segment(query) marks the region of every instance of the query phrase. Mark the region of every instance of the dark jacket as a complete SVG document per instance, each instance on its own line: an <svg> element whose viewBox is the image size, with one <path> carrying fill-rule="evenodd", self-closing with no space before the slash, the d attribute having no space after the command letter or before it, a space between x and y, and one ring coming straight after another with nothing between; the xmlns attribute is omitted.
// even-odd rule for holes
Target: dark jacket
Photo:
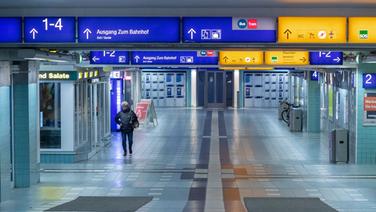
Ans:
<svg viewBox="0 0 376 212"><path fill-rule="evenodd" d="M134 123L139 121L138 120L136 114L129 108L125 109L127 110L123 110L116 114L115 121L119 126L120 124L120 129L121 131L126 133L133 132L134 128Z"/></svg>

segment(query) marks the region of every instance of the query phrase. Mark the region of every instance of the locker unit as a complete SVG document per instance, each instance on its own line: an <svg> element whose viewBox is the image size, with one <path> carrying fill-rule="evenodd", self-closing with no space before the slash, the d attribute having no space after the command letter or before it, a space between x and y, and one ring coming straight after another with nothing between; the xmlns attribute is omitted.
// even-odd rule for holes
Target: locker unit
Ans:
<svg viewBox="0 0 376 212"><path fill-rule="evenodd" d="M186 73L178 72L142 72L142 98L148 99L152 99L156 107L182 107L186 106Z"/></svg>
<svg viewBox="0 0 376 212"><path fill-rule="evenodd" d="M288 73L258 73L246 72L244 75L244 103L245 107L254 107L271 108L278 107L280 101L288 98L289 94L289 81Z"/></svg>

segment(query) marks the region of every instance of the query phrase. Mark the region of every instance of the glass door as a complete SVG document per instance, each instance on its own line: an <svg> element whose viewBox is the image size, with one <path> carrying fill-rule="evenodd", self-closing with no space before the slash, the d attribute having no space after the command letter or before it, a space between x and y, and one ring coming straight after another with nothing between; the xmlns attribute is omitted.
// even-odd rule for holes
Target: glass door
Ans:
<svg viewBox="0 0 376 212"><path fill-rule="evenodd" d="M226 72L220 71L208 71L206 72L205 89L205 106L208 107L215 107L224 108L226 104L225 103L226 101L225 96L226 92L225 79L224 73Z"/></svg>

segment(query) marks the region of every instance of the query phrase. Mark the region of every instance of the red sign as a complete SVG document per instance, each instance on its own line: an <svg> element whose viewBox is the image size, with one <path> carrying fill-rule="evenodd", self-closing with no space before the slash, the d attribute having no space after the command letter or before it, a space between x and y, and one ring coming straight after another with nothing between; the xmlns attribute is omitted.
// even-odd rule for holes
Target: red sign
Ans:
<svg viewBox="0 0 376 212"><path fill-rule="evenodd" d="M214 51L212 50L208 50L207 53L208 56L213 56L214 55Z"/></svg>
<svg viewBox="0 0 376 212"><path fill-rule="evenodd" d="M248 29L256 29L257 27L257 19L248 19Z"/></svg>
<svg viewBox="0 0 376 212"><path fill-rule="evenodd" d="M376 111L376 97L364 97L364 111Z"/></svg>
<svg viewBox="0 0 376 212"><path fill-rule="evenodd" d="M145 101L141 101L137 104L136 109L136 114L138 118L139 121L141 122L145 120L147 115L148 107L149 109L150 102Z"/></svg>

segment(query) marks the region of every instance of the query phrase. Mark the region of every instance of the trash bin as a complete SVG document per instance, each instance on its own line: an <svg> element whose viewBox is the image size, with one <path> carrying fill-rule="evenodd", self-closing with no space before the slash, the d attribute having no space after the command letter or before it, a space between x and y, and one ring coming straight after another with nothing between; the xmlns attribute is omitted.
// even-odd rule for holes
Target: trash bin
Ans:
<svg viewBox="0 0 376 212"><path fill-rule="evenodd" d="M290 111L289 119L289 123L290 131L293 132L301 132L303 127L303 120L302 122L303 116L303 112L301 108L296 108L292 107Z"/></svg>
<svg viewBox="0 0 376 212"><path fill-rule="evenodd" d="M331 163L335 163L340 162L348 163L349 159L349 133L347 129L339 128L332 130L330 134L329 147L329 158Z"/></svg>

